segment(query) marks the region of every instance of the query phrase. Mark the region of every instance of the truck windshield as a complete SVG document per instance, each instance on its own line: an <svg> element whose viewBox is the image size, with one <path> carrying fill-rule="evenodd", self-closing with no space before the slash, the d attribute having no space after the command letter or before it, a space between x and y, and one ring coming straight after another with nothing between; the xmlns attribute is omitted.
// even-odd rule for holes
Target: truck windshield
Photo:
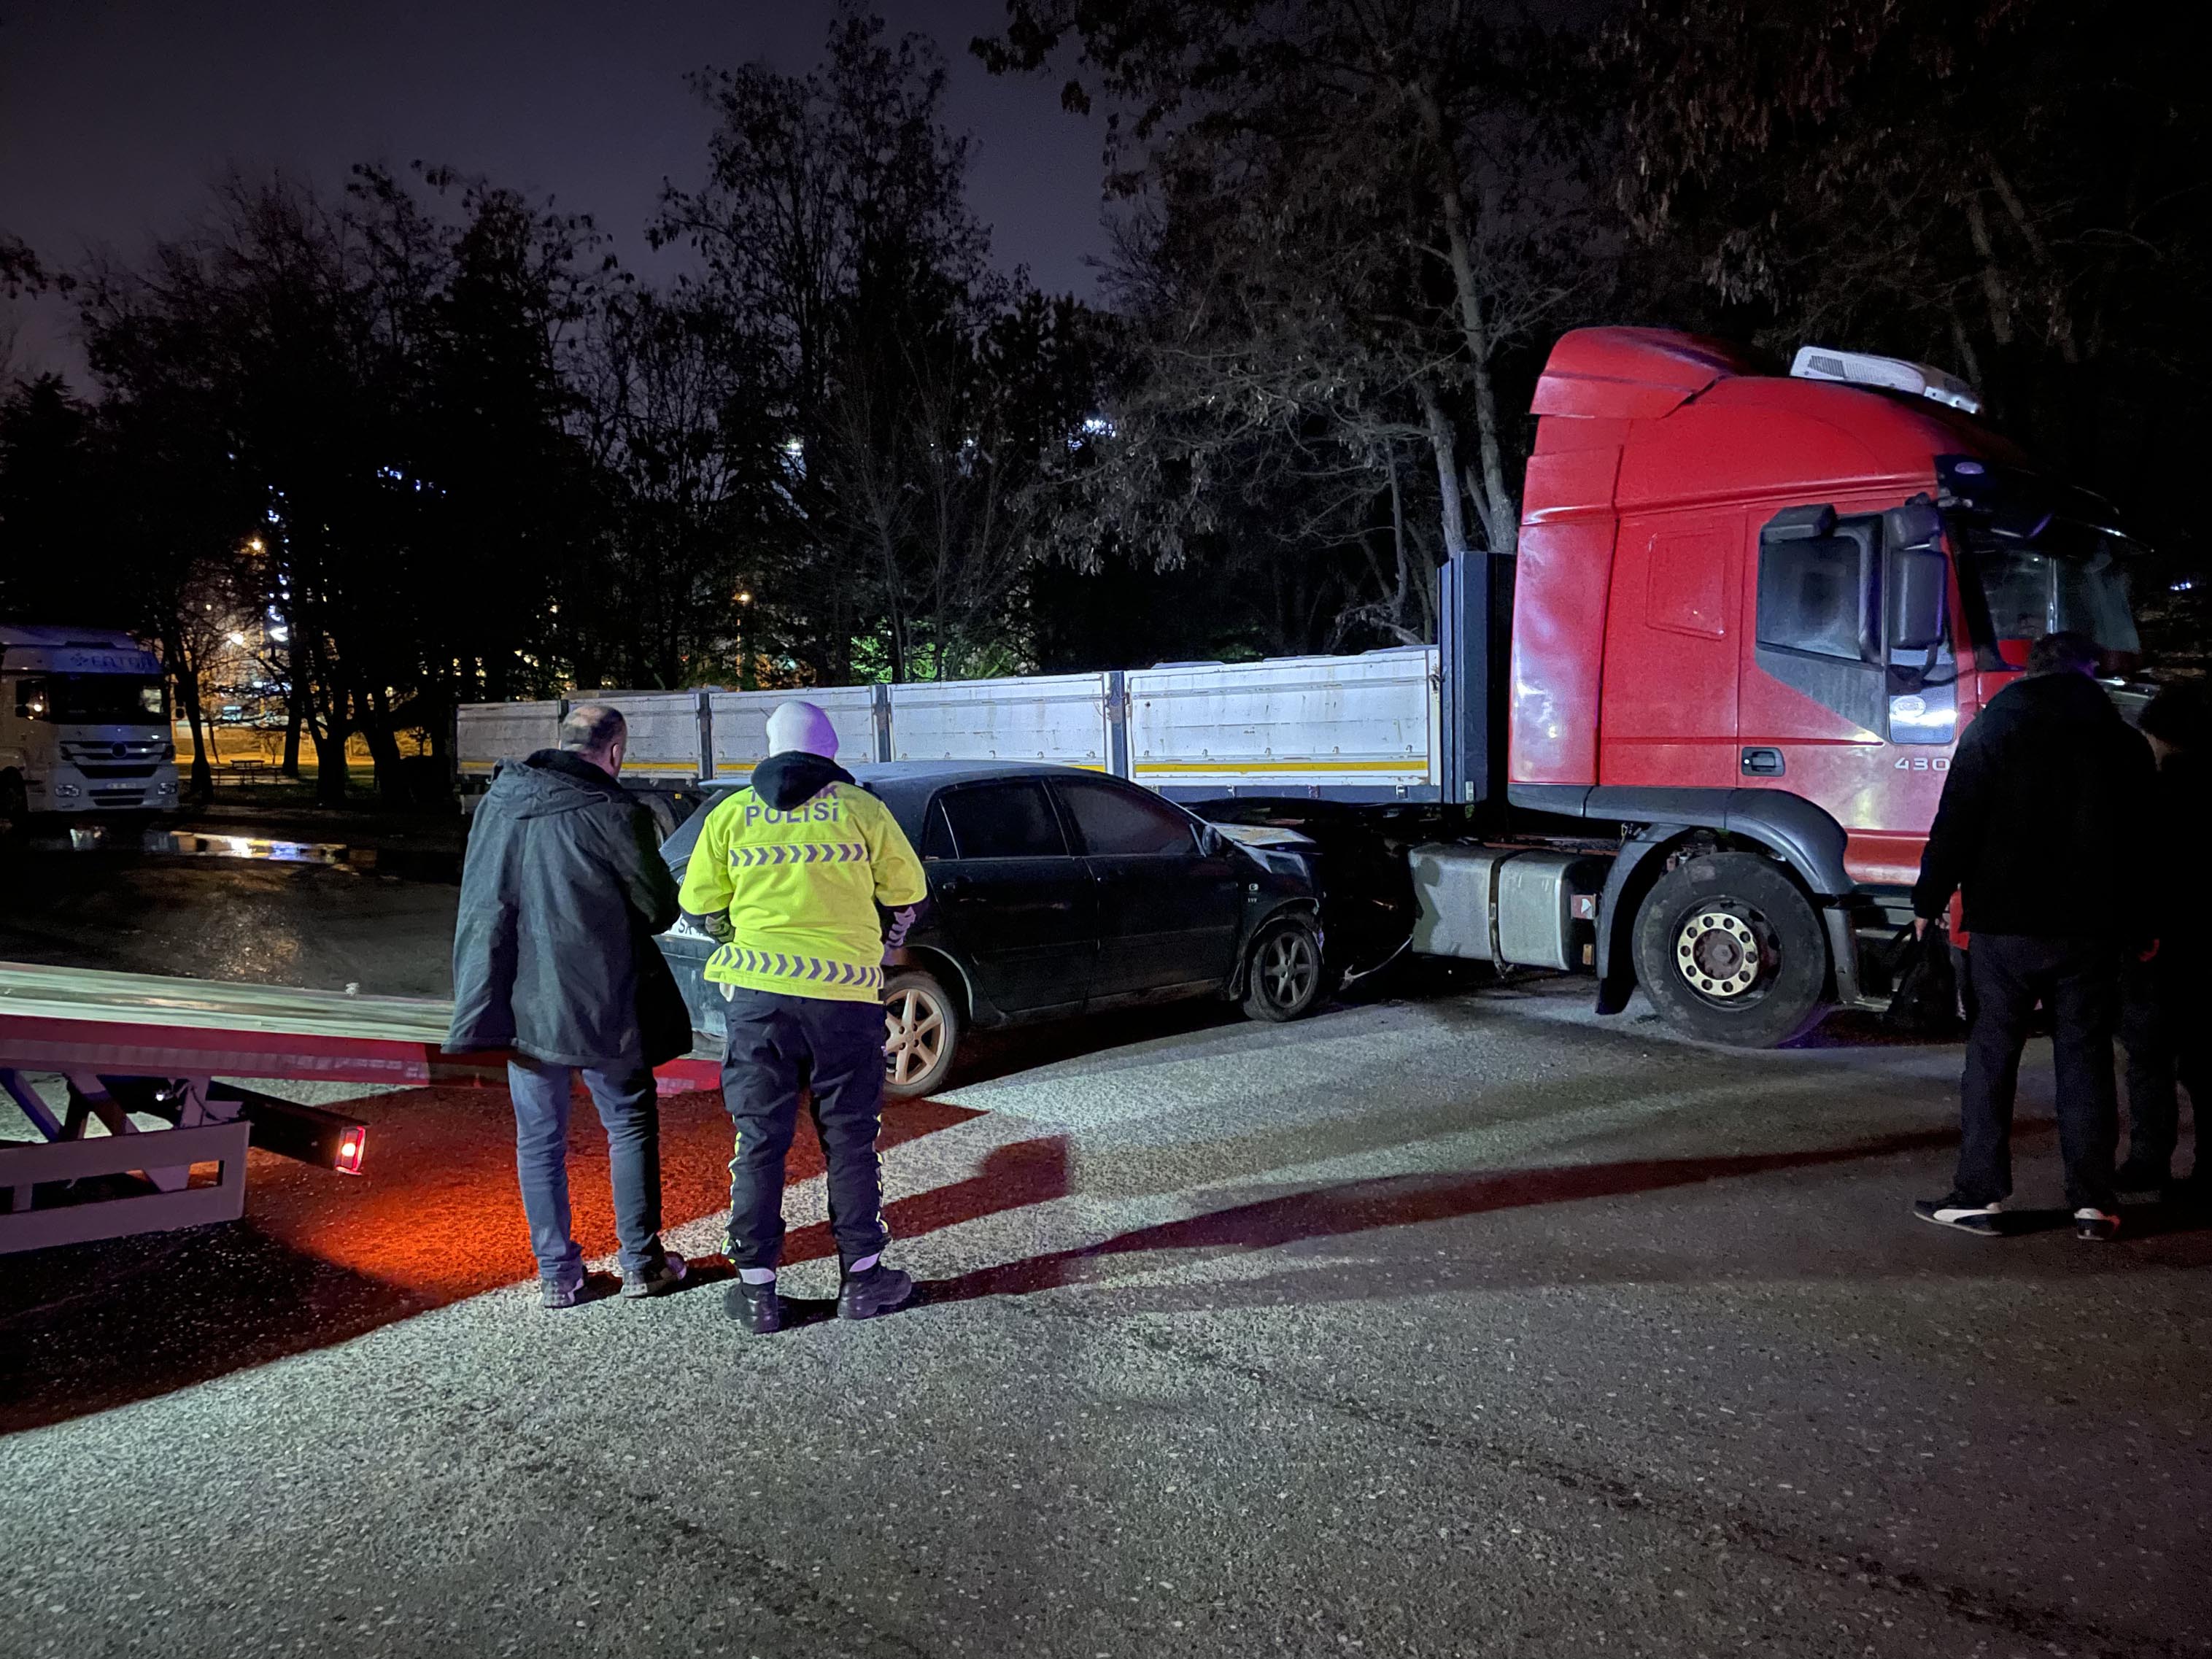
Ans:
<svg viewBox="0 0 2212 1659"><path fill-rule="evenodd" d="M16 712L22 717L58 724L163 726L168 721L164 682L158 678L122 674L51 674L21 678L15 685Z"/></svg>
<svg viewBox="0 0 2212 1659"><path fill-rule="evenodd" d="M2133 667L2141 658L2142 646L2130 599L2130 569L2144 550L2113 527L2097 499L2031 477L1971 461L1955 461L1942 470L1947 522L1959 554L1970 623L1986 665L2022 665L2033 640L2059 629L2079 632L2096 641L2114 672Z"/></svg>
<svg viewBox="0 0 2212 1659"><path fill-rule="evenodd" d="M1969 533L1966 538L1970 565L1987 610L1992 641L2006 660L2025 657L2019 648L2046 633L2064 629L2085 634L2112 659L2139 657L2142 643L2132 616L2123 546L2100 545L2118 539L2080 526L2053 526L2035 544L1994 543Z"/></svg>

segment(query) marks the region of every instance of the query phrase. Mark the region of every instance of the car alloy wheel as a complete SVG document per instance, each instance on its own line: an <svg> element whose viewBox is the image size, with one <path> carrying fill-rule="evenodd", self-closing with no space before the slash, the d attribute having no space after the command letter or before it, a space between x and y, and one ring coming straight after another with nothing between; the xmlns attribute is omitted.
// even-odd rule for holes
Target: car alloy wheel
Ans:
<svg viewBox="0 0 2212 1659"><path fill-rule="evenodd" d="M885 1092L896 1097L914 1097L939 1086L950 1072L961 1031L958 1011L939 981L933 975L915 969L894 973L884 989L884 1028Z"/></svg>
<svg viewBox="0 0 2212 1659"><path fill-rule="evenodd" d="M1321 939L1309 922L1295 918L1275 924L1262 933L1251 955L1245 1006L1247 1013L1256 1018L1278 1021L1296 1018L1308 1011L1319 998L1322 971Z"/></svg>

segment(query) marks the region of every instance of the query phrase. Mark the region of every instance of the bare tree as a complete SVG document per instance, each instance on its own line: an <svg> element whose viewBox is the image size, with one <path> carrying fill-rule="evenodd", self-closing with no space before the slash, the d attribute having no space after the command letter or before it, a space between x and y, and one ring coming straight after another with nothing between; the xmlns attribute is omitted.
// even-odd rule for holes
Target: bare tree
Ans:
<svg viewBox="0 0 2212 1659"><path fill-rule="evenodd" d="M1544 106L1549 43L1506 8L1464 0L1109 1L1012 0L1007 33L977 48L994 69L1037 70L1069 47L1077 60L1063 100L1077 109L1111 102L1107 161L1115 188L1143 204L1122 254L1122 295L1143 325L1136 351L1148 385L1130 409L1182 401L1194 416L1168 454L1188 460L1200 429L1220 454L1267 437L1295 451L1323 435L1335 453L1320 469L1362 468L1378 510L1395 483L1400 521L1407 499L1401 465L1418 444L1436 480L1429 507L1447 557L1479 547L1509 556L1517 544L1517 432L1497 387L1500 359L1571 298L1579 271L1571 228L1588 232L1572 161ZM1189 487L1214 487L1213 468L1186 468ZM1186 492L1193 524L1204 524L1204 501Z"/></svg>

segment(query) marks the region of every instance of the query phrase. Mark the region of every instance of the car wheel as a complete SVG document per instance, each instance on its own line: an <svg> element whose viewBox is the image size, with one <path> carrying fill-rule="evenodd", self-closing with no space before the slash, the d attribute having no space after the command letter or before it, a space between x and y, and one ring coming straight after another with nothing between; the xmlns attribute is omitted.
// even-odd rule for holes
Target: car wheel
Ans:
<svg viewBox="0 0 2212 1659"><path fill-rule="evenodd" d="M1243 1010L1251 1018L1277 1023L1297 1018L1310 1011L1321 998L1324 983L1321 938L1310 921L1294 917L1267 924L1255 941L1249 961Z"/></svg>
<svg viewBox="0 0 2212 1659"><path fill-rule="evenodd" d="M926 1095L941 1086L952 1068L962 1030L957 1004L934 975L916 968L895 971L885 985L884 998L885 1021L885 1093L895 1098L912 1098Z"/></svg>
<svg viewBox="0 0 2212 1659"><path fill-rule="evenodd" d="M680 825L675 805L662 795L647 794L639 798L647 809L654 826L656 842L665 842Z"/></svg>
<svg viewBox="0 0 2212 1659"><path fill-rule="evenodd" d="M1697 1037L1740 1047L1771 1048L1803 1032L1822 1012L1828 953L1818 916L1803 893L1771 862L1752 854L1729 852L1690 857L1661 877L1644 902L1634 930L1639 982L1668 1022Z"/></svg>

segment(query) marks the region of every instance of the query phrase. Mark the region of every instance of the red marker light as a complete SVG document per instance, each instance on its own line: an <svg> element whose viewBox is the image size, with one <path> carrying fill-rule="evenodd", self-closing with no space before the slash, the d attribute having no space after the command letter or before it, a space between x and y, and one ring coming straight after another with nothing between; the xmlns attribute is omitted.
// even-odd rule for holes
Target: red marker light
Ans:
<svg viewBox="0 0 2212 1659"><path fill-rule="evenodd" d="M365 1148L365 1128L356 1127L346 1130L340 1139L332 1166L337 1172L351 1175L360 1175Z"/></svg>

